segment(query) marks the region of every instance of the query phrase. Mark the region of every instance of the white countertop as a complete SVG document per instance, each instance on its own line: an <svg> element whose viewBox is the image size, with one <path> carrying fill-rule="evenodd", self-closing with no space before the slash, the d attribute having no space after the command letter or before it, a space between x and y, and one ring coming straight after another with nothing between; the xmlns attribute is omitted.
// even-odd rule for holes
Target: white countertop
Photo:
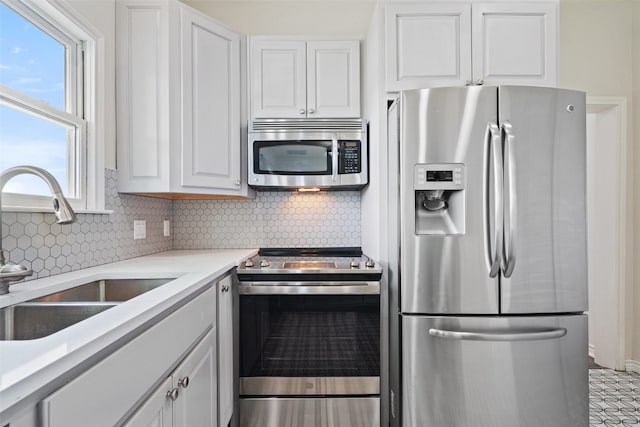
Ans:
<svg viewBox="0 0 640 427"><path fill-rule="evenodd" d="M25 400L38 400L37 392L81 363L151 320L206 284L237 265L244 259L257 254L257 249L221 249L211 250L170 251L141 257L12 285L9 294L0 296L0 308L101 279L134 278L177 278L168 283L51 335L39 339L24 341L0 341L0 419L4 419L5 411L18 403L23 404Z"/></svg>

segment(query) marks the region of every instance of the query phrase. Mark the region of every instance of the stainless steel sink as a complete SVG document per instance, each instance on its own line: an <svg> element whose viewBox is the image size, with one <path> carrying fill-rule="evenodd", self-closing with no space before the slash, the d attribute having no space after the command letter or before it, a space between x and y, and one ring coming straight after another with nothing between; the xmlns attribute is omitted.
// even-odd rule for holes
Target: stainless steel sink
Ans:
<svg viewBox="0 0 640 427"><path fill-rule="evenodd" d="M36 302L71 302L75 301L90 302L123 302L140 295L166 283L173 280L173 278L162 278L158 279L108 279L95 281L39 298L31 301Z"/></svg>
<svg viewBox="0 0 640 427"><path fill-rule="evenodd" d="M0 340L27 340L41 338L52 334L135 297L173 280L173 278L164 278L160 279L111 279L95 281L39 298L0 309Z"/></svg>

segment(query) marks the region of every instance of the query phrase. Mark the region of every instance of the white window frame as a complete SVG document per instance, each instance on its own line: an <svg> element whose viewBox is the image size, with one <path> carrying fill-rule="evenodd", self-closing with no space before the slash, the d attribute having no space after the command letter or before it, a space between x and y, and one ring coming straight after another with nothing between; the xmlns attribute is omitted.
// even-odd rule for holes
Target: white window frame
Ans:
<svg viewBox="0 0 640 427"><path fill-rule="evenodd" d="M72 50L65 65L70 74L70 85L81 85L78 95L74 100L67 91L65 98L67 112L61 111L41 101L31 98L19 91L0 85L0 96L11 103L11 108L16 108L28 112L37 110L39 116L48 116L58 123L65 123L78 129L78 150L71 150L72 159L68 163L68 174L74 174L73 180L77 197L68 199L76 212L103 212L105 208L104 173L104 109L97 100L104 100L104 36L62 0L0 0L43 30L58 39L62 39L78 45L77 51ZM50 196L42 196L2 192L2 209L7 211L52 212Z"/></svg>

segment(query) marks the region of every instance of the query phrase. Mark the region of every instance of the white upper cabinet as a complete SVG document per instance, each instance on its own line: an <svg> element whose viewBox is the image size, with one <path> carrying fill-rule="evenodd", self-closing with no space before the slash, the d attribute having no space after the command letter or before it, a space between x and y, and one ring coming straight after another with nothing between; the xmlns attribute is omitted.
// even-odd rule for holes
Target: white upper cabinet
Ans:
<svg viewBox="0 0 640 427"><path fill-rule="evenodd" d="M182 71L183 81L182 120L182 185L188 186L237 190L240 184L240 85L239 38L237 34L216 24L184 7L181 11Z"/></svg>
<svg viewBox="0 0 640 427"><path fill-rule="evenodd" d="M386 91L395 91L425 87L479 84L511 84L545 86L556 86L557 77L557 2L520 3L516 2L492 3L470 3L453 2L449 3L434 3L390 4L386 7L385 20Z"/></svg>
<svg viewBox="0 0 640 427"><path fill-rule="evenodd" d="M463 3L441 4L397 4L386 6L386 63L387 91L393 91L432 86L449 86L462 84L471 79L471 5Z"/></svg>
<svg viewBox="0 0 640 427"><path fill-rule="evenodd" d="M289 117L306 117L306 42L300 41L252 40L251 45L251 94L252 116L261 118L268 117L284 118Z"/></svg>
<svg viewBox="0 0 640 427"><path fill-rule="evenodd" d="M309 41L255 38L251 42L250 74L252 118L354 118L360 116L360 48L358 40L340 41Z"/></svg>
<svg viewBox="0 0 640 427"><path fill-rule="evenodd" d="M473 5L472 41L473 57L473 75L475 79L483 79L485 84L506 84L548 86L557 86L557 7L555 3L480 3Z"/></svg>
<svg viewBox="0 0 640 427"><path fill-rule="evenodd" d="M117 110L117 130L119 186L120 192L137 193L165 197L179 198L193 196L247 196L249 191L243 175L242 153L245 145L241 143L241 37L210 18L175 0L121 0L116 2Z"/></svg>

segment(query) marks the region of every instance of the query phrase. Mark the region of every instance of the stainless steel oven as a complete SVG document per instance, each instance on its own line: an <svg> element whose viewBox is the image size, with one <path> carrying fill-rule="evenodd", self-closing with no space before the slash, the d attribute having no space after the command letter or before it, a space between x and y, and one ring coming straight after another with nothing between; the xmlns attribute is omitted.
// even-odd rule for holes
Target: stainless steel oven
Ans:
<svg viewBox="0 0 640 427"><path fill-rule="evenodd" d="M368 183L368 147L366 122L362 120L330 120L326 119L294 120L263 119L254 121L249 134L248 161L249 185L265 189L290 189L315 187L325 189L355 189L363 187Z"/></svg>
<svg viewBox="0 0 640 427"><path fill-rule="evenodd" d="M334 425L357 426L380 426L380 267L363 256L265 256L262 249L260 257L239 268L239 370L240 426L323 426Z"/></svg>

